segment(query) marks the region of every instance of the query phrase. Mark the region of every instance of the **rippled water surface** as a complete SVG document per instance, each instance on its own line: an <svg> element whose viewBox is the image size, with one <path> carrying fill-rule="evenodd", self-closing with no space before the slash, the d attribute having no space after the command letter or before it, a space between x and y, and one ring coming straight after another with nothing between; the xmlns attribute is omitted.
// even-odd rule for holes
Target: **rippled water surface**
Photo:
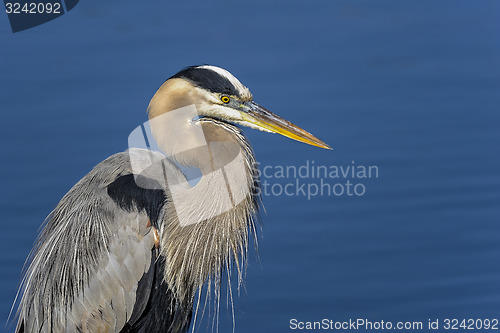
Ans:
<svg viewBox="0 0 500 333"><path fill-rule="evenodd" d="M426 325L429 318L500 318L500 49L500 3L496 1L365 1L225 1L146 5L141 3L83 1L65 16L37 28L12 35L5 14L0 14L1 61L0 90L2 121L1 205L0 278L0 321L6 321L20 278L20 272L42 221L69 188L105 157L127 148L127 134L146 119L146 104L164 80L186 65L209 63L227 68L252 90L256 101L317 135L335 149L329 152L266 133L247 131L262 167L268 170L262 231L259 235L259 260L252 250L244 287L235 301L235 332L291 332L289 322L293 317L301 321L365 319L373 321L421 321ZM273 172L280 166L307 166L377 167L378 177L313 177L281 178ZM223 296L219 326L221 333L233 330L231 314ZM198 326L200 332L212 330L207 316ZM347 181L361 194L347 195ZM288 195L272 195L289 184ZM324 193L313 195L323 185ZM325 192L335 186L336 194Z"/></svg>

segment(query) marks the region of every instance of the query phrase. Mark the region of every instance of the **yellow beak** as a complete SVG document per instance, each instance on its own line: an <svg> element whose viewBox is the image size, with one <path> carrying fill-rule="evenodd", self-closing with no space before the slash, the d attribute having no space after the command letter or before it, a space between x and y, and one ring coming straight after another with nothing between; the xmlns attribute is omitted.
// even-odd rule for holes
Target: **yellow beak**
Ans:
<svg viewBox="0 0 500 333"><path fill-rule="evenodd" d="M330 146L313 135L290 122L273 113L252 101L245 103L245 112L241 112L244 121L240 123L244 125L256 128L261 130L280 134L284 136L307 144L326 149L332 149Z"/></svg>

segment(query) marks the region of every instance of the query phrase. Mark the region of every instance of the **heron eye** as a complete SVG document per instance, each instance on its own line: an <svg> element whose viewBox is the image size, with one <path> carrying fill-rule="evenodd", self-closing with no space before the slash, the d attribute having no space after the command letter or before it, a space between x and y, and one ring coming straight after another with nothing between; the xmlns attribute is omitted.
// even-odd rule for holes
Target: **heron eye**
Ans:
<svg viewBox="0 0 500 333"><path fill-rule="evenodd" d="M222 102L226 104L230 102L230 98L227 96L222 96L221 99Z"/></svg>

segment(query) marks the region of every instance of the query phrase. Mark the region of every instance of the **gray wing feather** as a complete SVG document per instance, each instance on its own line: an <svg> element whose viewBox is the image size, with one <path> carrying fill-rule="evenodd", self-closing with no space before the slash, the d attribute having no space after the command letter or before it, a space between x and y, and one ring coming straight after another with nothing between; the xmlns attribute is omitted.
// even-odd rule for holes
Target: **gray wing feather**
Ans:
<svg viewBox="0 0 500 333"><path fill-rule="evenodd" d="M134 310L139 282L143 277L148 281L152 279L151 269L154 246L154 238L149 222L148 212L140 209L124 209L108 195L107 187L118 178L132 173L129 157L131 153L149 157L153 152L135 150L114 155L101 163L72 188L48 217L42 233L36 245L22 285L23 293L19 306L17 332L99 332L104 331L119 332L130 319L133 314L136 320L146 306L147 300L141 299L138 307ZM148 297L150 290L142 288L141 295Z"/></svg>
<svg viewBox="0 0 500 333"><path fill-rule="evenodd" d="M154 238L148 227L145 235L131 228L126 228L120 231L115 239L111 242L108 255L103 256L96 272L88 281L83 289L70 302L71 306L67 309L64 321L60 320L59 325L53 320L50 330L48 325L40 318L33 318L26 327L26 331L38 331L37 327L42 323L41 331L80 331L98 332L104 330L119 332L124 325L129 320L134 308L136 297L136 292L139 281L151 264L151 260L146 264L145 260L151 257L151 252L154 247ZM142 217L142 225L146 226L148 219L137 214L133 220ZM32 312L35 306L39 302L33 302ZM52 317L57 317L53 310ZM63 315L66 311L60 311ZM25 319L31 319L30 315ZM64 308L63 304L59 305Z"/></svg>

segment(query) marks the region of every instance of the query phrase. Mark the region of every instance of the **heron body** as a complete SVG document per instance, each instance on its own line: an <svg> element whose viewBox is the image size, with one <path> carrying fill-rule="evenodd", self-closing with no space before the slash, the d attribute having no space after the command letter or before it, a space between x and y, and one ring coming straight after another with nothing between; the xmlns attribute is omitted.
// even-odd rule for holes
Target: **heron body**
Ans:
<svg viewBox="0 0 500 333"><path fill-rule="evenodd" d="M99 164L67 193L50 214L30 256L29 265L22 283L16 332L186 332L200 303L194 295L204 287L218 295L223 271L231 279L231 267L236 266L240 282L250 234L254 231L258 210L258 178L254 153L240 126L278 133L323 148L330 148L317 138L256 104L249 90L226 70L213 66L187 67L166 81L155 94L148 108L151 130L160 151L133 149L113 155ZM202 175L196 184L191 184L182 170L183 166L197 168Z"/></svg>

